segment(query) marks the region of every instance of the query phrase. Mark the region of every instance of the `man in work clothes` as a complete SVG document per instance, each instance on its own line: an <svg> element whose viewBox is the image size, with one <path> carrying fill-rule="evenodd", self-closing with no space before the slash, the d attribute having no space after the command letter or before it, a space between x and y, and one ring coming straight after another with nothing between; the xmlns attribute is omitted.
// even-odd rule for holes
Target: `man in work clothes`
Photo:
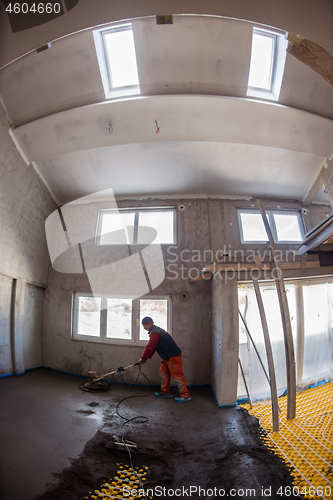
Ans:
<svg viewBox="0 0 333 500"><path fill-rule="evenodd" d="M139 361L140 363L144 363L153 356L156 350L162 359L159 372L162 379L161 392L156 392L153 396L161 398L171 398L170 387L170 378L173 378L178 388L180 395L174 400L178 403L182 403L190 400L189 393L186 384L185 378L182 369L182 352L168 332L154 325L152 318L148 317L143 317L142 324L144 328L149 334L149 341Z"/></svg>

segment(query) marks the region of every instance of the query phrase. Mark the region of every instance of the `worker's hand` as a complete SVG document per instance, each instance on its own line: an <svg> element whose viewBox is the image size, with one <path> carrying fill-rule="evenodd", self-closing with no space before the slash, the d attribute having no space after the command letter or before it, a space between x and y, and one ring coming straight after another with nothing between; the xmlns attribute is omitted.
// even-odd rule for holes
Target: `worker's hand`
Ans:
<svg viewBox="0 0 333 500"><path fill-rule="evenodd" d="M146 362L146 360L143 360L141 357L139 360L140 365L141 364L147 363Z"/></svg>

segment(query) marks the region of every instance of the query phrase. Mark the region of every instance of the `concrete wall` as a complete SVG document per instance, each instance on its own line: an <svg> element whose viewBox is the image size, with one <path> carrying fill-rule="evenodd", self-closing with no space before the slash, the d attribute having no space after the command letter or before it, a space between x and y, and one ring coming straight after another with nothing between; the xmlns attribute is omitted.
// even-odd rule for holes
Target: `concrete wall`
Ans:
<svg viewBox="0 0 333 500"><path fill-rule="evenodd" d="M12 286L12 281L10 278L0 275L0 375L8 373L11 373L12 363L11 334L10 330L11 318L11 308Z"/></svg>
<svg viewBox="0 0 333 500"><path fill-rule="evenodd" d="M46 218L56 207L46 188L31 166L25 165L8 134L9 127L4 111L0 107L0 137L1 143L0 162L1 172L0 199L1 251L0 270L1 279L0 288L0 374L17 373L41 364L57 369L84 375L90 368L102 372L135 362L142 354L142 347L136 346L104 345L71 340L72 298L74 291L90 291L88 280L84 275L62 274L51 269L48 277L49 259L46 245L44 223ZM256 207L256 201L195 198L180 199L150 199L119 200L118 207L147 206L175 206L177 210L177 245L173 248L165 247L163 251L166 269L166 278L154 292L172 294L172 334L183 351L185 373L189 384L206 384L212 382L212 360L216 354L216 331L212 340L212 320L211 283L207 280L189 285L188 278L195 278L205 263L212 263L218 250L229 253L239 249L264 251L268 245L241 245L237 217L237 208ZM332 208L326 206L314 206L304 215L306 230L319 223ZM156 354L144 368L153 383L159 383L158 370L159 360ZM266 208L302 208L299 202L265 200ZM213 381L223 360L214 360ZM43 284L47 284L42 308ZM219 311L219 315L228 313ZM319 272L313 269L312 274Z"/></svg>
<svg viewBox="0 0 333 500"><path fill-rule="evenodd" d="M238 317L238 288L237 279L228 280L225 273L216 273L212 281L212 297L213 309L212 342L213 346L212 353L212 364L211 385L217 399L219 406L232 406L236 404L237 396L238 370L239 334Z"/></svg>
<svg viewBox="0 0 333 500"><path fill-rule="evenodd" d="M35 341L30 337L24 338L24 330L27 313L41 316L41 303L35 311L31 309L31 303L25 311L26 283L41 284L46 284L49 265L44 226L45 218L57 207L43 183L32 167L24 163L9 135L9 126L3 109L0 105L0 173L1 177L0 192L0 224L1 228L0 249L1 303L0 316L0 375L11 373L19 373L25 370L25 360L29 368L41 365L40 347L34 352ZM28 356L26 361L24 352Z"/></svg>
<svg viewBox="0 0 333 500"><path fill-rule="evenodd" d="M140 206L168 206L185 207L177 210L178 230L178 244L172 248L164 247L163 252L166 269L166 279L154 291L154 293L172 294L172 335L183 352L183 364L186 378L189 384L209 384L211 376L211 303L209 282L202 282L198 287L188 283L186 277L192 263L181 262L180 253L184 250L188 250L190 255L195 249L201 253L210 246L208 223L207 200L169 200L150 200L148 201L126 201L117 203L119 207ZM72 297L74 291L90 292L89 281L82 275L62 274L52 270L49 275L49 281L45 295L43 321L43 361L45 366L73 373L86 375L89 370L94 369L100 373L104 373L136 362L144 351L142 346L105 345L71 339ZM152 383L159 384L158 368L160 361L156 353L143 368ZM126 379L132 380L137 373L135 368L131 373L126 372ZM201 269L201 261L194 264L196 268ZM147 383L143 378L141 383Z"/></svg>
<svg viewBox="0 0 333 500"><path fill-rule="evenodd" d="M166 271L166 278L153 292L172 294L172 334L183 351L184 371L189 384L213 384L220 404L234 404L235 391L230 394L224 390L225 373L230 369L223 361L231 355L236 372L231 375L233 384L237 377L237 356L238 340L237 303L234 286L229 290L229 282L225 286L205 280L190 284L187 279L197 277L204 264L212 263L218 250L229 253L242 249L245 253L250 250L268 251L268 245L241 245L237 217L237 208L248 208L256 205L256 201L193 198L189 199L148 199L118 200L118 207L174 206L177 210L177 245L163 248ZM92 369L104 373L136 362L142 353L143 347L102 344L71 339L72 299L74 292L90 292L90 287L85 275L59 273L51 269L48 284L45 294L43 312L43 364L52 368L83 375ZM326 212L330 212L330 206L312 206L306 216L306 230L323 220ZM152 383L159 384L158 368L159 359L157 354L143 367ZM264 200L266 208L301 208L301 204L297 202ZM137 372L126 373L127 380L133 380ZM289 246L283 245L283 250L298 249L299 245ZM225 350L218 349L220 341ZM318 274L318 269L312 270Z"/></svg>
<svg viewBox="0 0 333 500"><path fill-rule="evenodd" d="M33 285L27 283L26 288L24 310L24 366L26 370L35 367L42 366L42 310L44 290L43 288Z"/></svg>

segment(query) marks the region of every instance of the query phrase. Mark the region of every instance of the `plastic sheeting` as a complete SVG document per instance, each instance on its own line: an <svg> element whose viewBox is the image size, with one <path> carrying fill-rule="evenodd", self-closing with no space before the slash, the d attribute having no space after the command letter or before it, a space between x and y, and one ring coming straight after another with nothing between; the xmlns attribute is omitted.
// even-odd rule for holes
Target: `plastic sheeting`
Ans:
<svg viewBox="0 0 333 500"><path fill-rule="evenodd" d="M333 354L332 350L333 342L332 330L333 322L333 284L318 284L320 285L303 286L304 316L304 354L302 374L302 384L308 384L315 383L322 380L331 378L333 373L332 362L332 358Z"/></svg>
<svg viewBox="0 0 333 500"><path fill-rule="evenodd" d="M308 385L331 377L333 372L332 363L332 353L333 297L333 284L303 286L304 316L304 324L303 333L299 331L299 335L304 335L303 353L297 353L297 346L302 344L297 342L297 308L295 288L293 285L286 285L286 289L291 320L295 353L295 360L300 359L303 367L301 385ZM278 394L282 395L287 387L284 339L278 298L275 286L261 285L260 287L265 310L272 347ZM252 343L246 336L245 328L240 318L240 346L239 355L245 374L252 401L270 398L270 387ZM239 292L239 304L240 310L245 317L246 322L262 361L268 374L267 357L258 306L254 290L250 288L245 289L241 288ZM238 398L246 398L246 389L239 369Z"/></svg>

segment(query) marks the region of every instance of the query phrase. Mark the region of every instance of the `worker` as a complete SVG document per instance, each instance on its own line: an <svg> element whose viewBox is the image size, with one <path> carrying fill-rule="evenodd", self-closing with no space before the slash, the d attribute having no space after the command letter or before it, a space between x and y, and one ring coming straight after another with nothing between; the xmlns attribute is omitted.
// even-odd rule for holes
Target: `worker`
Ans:
<svg viewBox="0 0 333 500"><path fill-rule="evenodd" d="M158 398L172 398L170 391L170 378L172 377L178 388L180 396L175 398L175 402L180 403L186 402L190 400L189 393L186 384L185 378L182 369L182 352L168 332L159 327L154 325L152 317L143 317L142 322L143 328L148 331L149 337L149 341L139 361L141 363L145 363L156 351L162 359L159 372L162 379L161 388L161 392L155 392L154 396Z"/></svg>

